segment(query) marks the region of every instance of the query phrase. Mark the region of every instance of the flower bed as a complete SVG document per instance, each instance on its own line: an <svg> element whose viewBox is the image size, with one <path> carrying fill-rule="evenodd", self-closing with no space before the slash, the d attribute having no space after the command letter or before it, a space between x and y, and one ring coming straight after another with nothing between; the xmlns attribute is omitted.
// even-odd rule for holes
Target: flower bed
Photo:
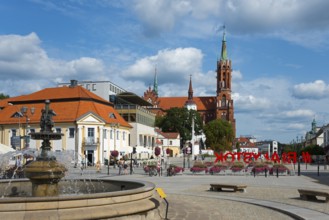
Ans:
<svg viewBox="0 0 329 220"><path fill-rule="evenodd" d="M176 174L182 172L184 172L184 168L182 167L181 167L171 164L168 169L174 169L174 173Z"/></svg>
<svg viewBox="0 0 329 220"><path fill-rule="evenodd" d="M220 164L216 164L218 165L215 165L209 169L209 173L211 174L220 173L222 171L226 170L228 167L226 165Z"/></svg>
<svg viewBox="0 0 329 220"><path fill-rule="evenodd" d="M195 163L191 169L190 167L190 171L193 173L199 173L203 172L208 173L208 168L205 164L199 163Z"/></svg>
<svg viewBox="0 0 329 220"><path fill-rule="evenodd" d="M271 173L269 174L275 175L277 171L280 175L285 174L289 173L289 170L285 165L281 164L274 164L272 168L271 168L269 172Z"/></svg>
<svg viewBox="0 0 329 220"><path fill-rule="evenodd" d="M265 163L256 163L252 169L252 172L256 174L262 174L269 171L270 170L267 164Z"/></svg>
<svg viewBox="0 0 329 220"><path fill-rule="evenodd" d="M143 166L145 167L143 168L145 173L148 173L150 169L157 169L158 172L160 172L160 168L155 165L145 165L147 166Z"/></svg>
<svg viewBox="0 0 329 220"><path fill-rule="evenodd" d="M244 168L244 163L242 162L235 162L231 165L230 170L232 170L232 172L239 172L243 170Z"/></svg>

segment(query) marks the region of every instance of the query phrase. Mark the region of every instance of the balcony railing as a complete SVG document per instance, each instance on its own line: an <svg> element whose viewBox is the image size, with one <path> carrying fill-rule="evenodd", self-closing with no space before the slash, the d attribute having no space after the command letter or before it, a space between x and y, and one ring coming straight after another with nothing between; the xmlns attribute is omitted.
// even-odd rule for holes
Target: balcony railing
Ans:
<svg viewBox="0 0 329 220"><path fill-rule="evenodd" d="M84 138L83 143L85 145L97 145L99 143L99 139L94 137L86 137L88 138Z"/></svg>

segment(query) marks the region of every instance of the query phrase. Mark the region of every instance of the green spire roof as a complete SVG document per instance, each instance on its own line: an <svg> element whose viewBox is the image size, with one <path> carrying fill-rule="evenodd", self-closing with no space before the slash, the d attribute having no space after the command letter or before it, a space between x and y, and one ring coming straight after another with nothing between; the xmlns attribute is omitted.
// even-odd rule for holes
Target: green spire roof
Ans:
<svg viewBox="0 0 329 220"><path fill-rule="evenodd" d="M154 81L153 90L156 94L157 96L158 94L158 90L157 75L157 71L156 70L158 69L155 68L155 74Z"/></svg>
<svg viewBox="0 0 329 220"><path fill-rule="evenodd" d="M228 59L227 54L226 46L225 31L225 25L224 27L223 36L222 43L221 56L221 60L226 60Z"/></svg>

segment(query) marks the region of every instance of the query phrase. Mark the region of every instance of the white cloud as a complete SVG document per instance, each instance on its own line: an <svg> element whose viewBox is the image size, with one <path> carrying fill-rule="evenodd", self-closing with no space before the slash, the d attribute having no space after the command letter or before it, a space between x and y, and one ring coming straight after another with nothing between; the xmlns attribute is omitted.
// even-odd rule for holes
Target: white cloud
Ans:
<svg viewBox="0 0 329 220"><path fill-rule="evenodd" d="M156 55L142 58L138 60L132 65L122 72L122 76L127 79L137 79L145 81L148 81L153 78L155 67L157 68L157 74L159 82L163 84L174 81L178 84L191 75L197 74L201 69L203 54L199 49L193 48L177 48L175 49L170 49L160 50Z"/></svg>
<svg viewBox="0 0 329 220"><path fill-rule="evenodd" d="M81 80L95 80L104 78L105 73L105 68L102 61L94 58L84 57L72 61L58 60L49 58L46 52L41 46L41 41L36 33L31 33L25 36L17 35L0 35L0 72L2 77L1 84L3 85L0 92L12 95L19 95L25 93L33 92L41 88L48 87L53 84L62 80L66 82L73 78Z"/></svg>
<svg viewBox="0 0 329 220"><path fill-rule="evenodd" d="M283 113L279 114L285 118L301 118L310 117L314 116L314 112L312 110L304 109L300 109L296 110L288 111L281 112Z"/></svg>
<svg viewBox="0 0 329 220"><path fill-rule="evenodd" d="M243 79L242 73L238 70L233 70L232 73L232 80L235 81L239 81Z"/></svg>
<svg viewBox="0 0 329 220"><path fill-rule="evenodd" d="M140 1L136 0L132 9L140 20L147 35L153 36L165 32L175 31L176 34L195 37L199 35L208 36L214 32L213 27L224 24L226 24L230 33L241 35L258 34L270 35L308 47L318 47L322 45L328 45L326 40L329 35L329 13L326 12L329 7L329 2L325 0L310 0L306 1L288 0L253 0L249 1L231 0L206 1L194 0L150 0Z"/></svg>
<svg viewBox="0 0 329 220"><path fill-rule="evenodd" d="M294 86L293 89L293 96L300 99L317 99L328 98L329 94L329 85L328 85L322 80L316 80L316 81L309 83L302 83Z"/></svg>
<svg viewBox="0 0 329 220"><path fill-rule="evenodd" d="M238 93L234 93L232 96L233 99L235 104L235 108L237 112L246 112L262 110L269 109L271 106L271 101L266 98L254 97L256 96L250 95L242 95Z"/></svg>

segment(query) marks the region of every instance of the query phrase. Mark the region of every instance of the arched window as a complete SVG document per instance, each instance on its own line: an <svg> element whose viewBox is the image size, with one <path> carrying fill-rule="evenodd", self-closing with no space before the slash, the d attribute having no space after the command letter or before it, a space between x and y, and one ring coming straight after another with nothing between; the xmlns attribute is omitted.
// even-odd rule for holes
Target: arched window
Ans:
<svg viewBox="0 0 329 220"><path fill-rule="evenodd" d="M226 97L225 94L222 98L221 102L221 106L224 107L226 106Z"/></svg>

